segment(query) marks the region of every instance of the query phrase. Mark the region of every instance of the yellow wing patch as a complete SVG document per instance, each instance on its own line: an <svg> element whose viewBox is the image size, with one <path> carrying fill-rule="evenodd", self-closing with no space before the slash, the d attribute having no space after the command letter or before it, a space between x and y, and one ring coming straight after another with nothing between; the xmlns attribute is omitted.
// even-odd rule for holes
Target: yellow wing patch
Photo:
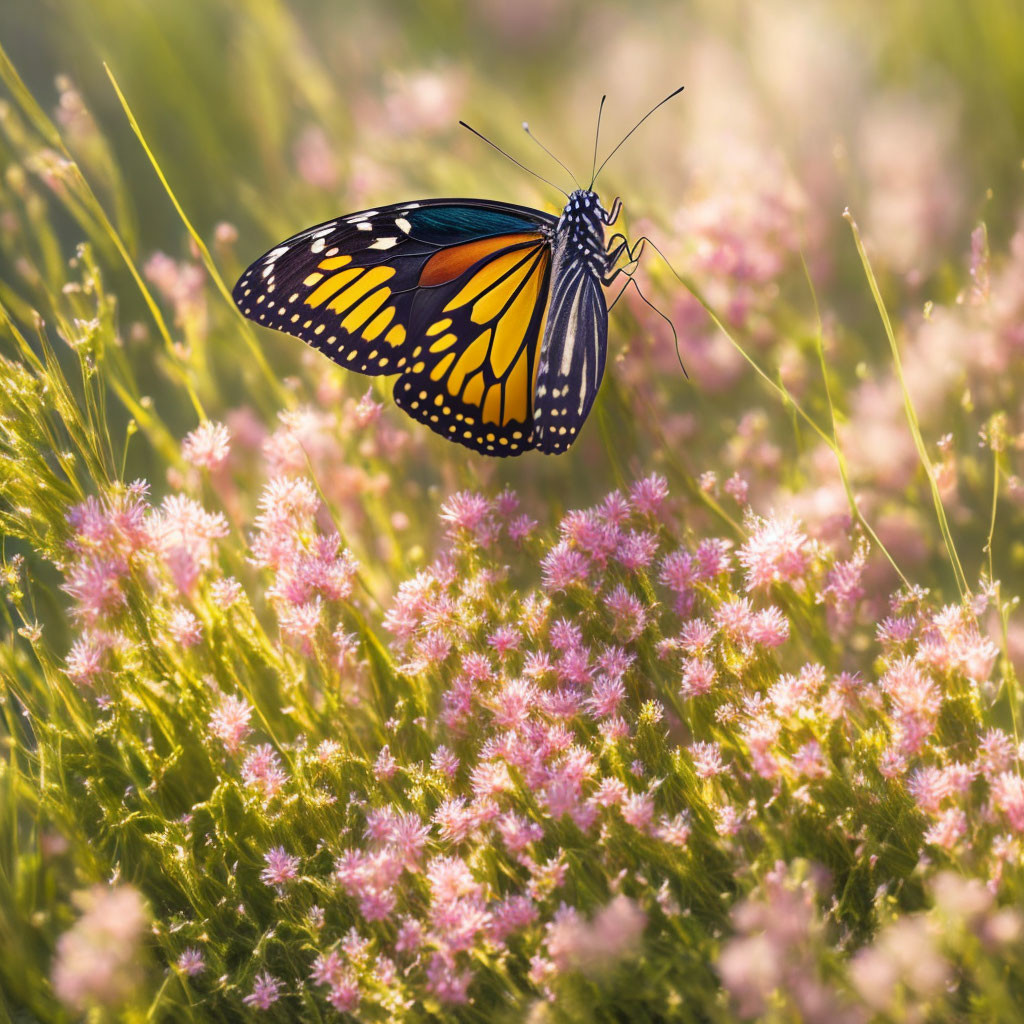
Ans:
<svg viewBox="0 0 1024 1024"><path fill-rule="evenodd" d="M399 324L391 326L397 311L393 304L388 304L393 292L384 284L396 275L393 267L377 265L369 268L351 267L352 257L348 255L328 256L319 262L317 270L304 277L303 285L311 289L301 302L311 309L336 314L339 320L333 329L353 336L365 342L371 342L384 335L383 341L394 349L405 343L405 328ZM375 350L365 357L376 365L379 373L389 366L389 357ZM351 362L357 358L356 350L349 348L344 357ZM313 331L318 337L324 333L325 323L319 323ZM300 318L293 314L292 321L297 322ZM360 361L360 369L367 363Z"/></svg>
<svg viewBox="0 0 1024 1024"><path fill-rule="evenodd" d="M442 316L425 328L425 337L432 340L428 350L435 360L428 377L443 389L436 399L439 406L447 399L471 408L479 420L460 414L455 418L471 425L478 421L481 432L486 424L502 430L515 423L530 424L532 401L530 368L536 357L530 346L538 340L540 321L537 307L546 283L549 257L546 248L534 247L501 254L480 267L442 309ZM499 443L515 448L519 439L504 436ZM484 445L496 439L483 432L478 440Z"/></svg>

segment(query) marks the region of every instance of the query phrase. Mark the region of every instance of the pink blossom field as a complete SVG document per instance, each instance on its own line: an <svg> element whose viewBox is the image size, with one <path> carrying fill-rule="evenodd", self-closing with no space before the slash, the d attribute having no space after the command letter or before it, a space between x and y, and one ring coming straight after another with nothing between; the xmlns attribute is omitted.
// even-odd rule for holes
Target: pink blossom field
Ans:
<svg viewBox="0 0 1024 1024"><path fill-rule="evenodd" d="M1009 0L718 4L453 0L448 4L91 0L12 1L0 17L0 1019L27 1022L777 1022L1017 1021L1024 1006L1024 746L1020 734L1024 633L1024 9ZM566 454L492 458L446 442L396 408L387 378L352 374L296 340L241 318L229 289L259 254L310 224L381 205L441 196L483 197L559 213L561 197L457 126L461 118L561 185L568 176L520 131L522 120L578 175L591 166L598 103L605 93L602 152L679 83L687 88L632 136L601 176L601 199L624 198L623 231L653 240L610 318L607 370L594 409Z"/></svg>

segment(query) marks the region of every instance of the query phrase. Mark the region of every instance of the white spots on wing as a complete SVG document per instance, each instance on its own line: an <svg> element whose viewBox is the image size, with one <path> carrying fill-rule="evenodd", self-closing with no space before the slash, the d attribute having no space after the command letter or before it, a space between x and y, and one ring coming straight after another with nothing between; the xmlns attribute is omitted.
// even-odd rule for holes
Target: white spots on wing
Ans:
<svg viewBox="0 0 1024 1024"><path fill-rule="evenodd" d="M272 273L274 269L274 264L270 261L262 270L262 277L265 279L269 277Z"/></svg>
<svg viewBox="0 0 1024 1024"><path fill-rule="evenodd" d="M319 254L325 249L325 240L321 237L317 237L310 247L311 252Z"/></svg>
<svg viewBox="0 0 1024 1024"><path fill-rule="evenodd" d="M334 222L317 230L313 233L312 237L319 239L331 234L334 228Z"/></svg>
<svg viewBox="0 0 1024 1024"><path fill-rule="evenodd" d="M358 230L363 231L372 231L372 223L367 220L357 222L356 226Z"/></svg>
<svg viewBox="0 0 1024 1024"><path fill-rule="evenodd" d="M389 249L397 245L398 241L397 237L392 236L388 237L384 237L376 240L367 248L373 249L384 250Z"/></svg>
<svg viewBox="0 0 1024 1024"><path fill-rule="evenodd" d="M406 204L401 205L399 208L405 210L410 210L420 208L421 203L415 202L411 202Z"/></svg>
<svg viewBox="0 0 1024 1024"><path fill-rule="evenodd" d="M269 253L267 254L266 261L271 264L289 251L289 246L281 246L274 249Z"/></svg>
<svg viewBox="0 0 1024 1024"><path fill-rule="evenodd" d="M396 218L395 224L403 233L408 234L411 230L412 225L406 218Z"/></svg>

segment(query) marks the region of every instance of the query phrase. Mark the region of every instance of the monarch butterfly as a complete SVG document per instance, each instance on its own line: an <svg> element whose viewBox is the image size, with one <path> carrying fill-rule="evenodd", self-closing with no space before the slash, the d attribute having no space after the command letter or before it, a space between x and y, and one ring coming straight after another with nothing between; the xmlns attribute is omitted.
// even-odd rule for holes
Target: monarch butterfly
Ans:
<svg viewBox="0 0 1024 1024"><path fill-rule="evenodd" d="M523 206L477 199L423 199L349 214L306 229L269 250L240 276L232 295L243 314L257 323L298 337L346 368L366 375L396 375L392 394L399 407L440 435L489 456L514 456L533 449L550 454L564 453L578 435L598 392L606 361L608 309L602 289L625 270L615 268L621 257L636 259L624 235L616 234L606 243L603 230L615 223L623 205L618 197L607 211L592 187L601 169L632 133L680 88L653 107L596 168L600 114L590 186L573 190L559 216Z"/></svg>

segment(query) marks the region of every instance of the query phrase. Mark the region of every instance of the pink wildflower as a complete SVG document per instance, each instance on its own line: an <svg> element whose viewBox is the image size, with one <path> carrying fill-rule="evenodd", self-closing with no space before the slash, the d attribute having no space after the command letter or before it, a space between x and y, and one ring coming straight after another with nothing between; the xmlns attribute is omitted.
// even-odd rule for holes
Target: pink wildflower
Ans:
<svg viewBox="0 0 1024 1024"><path fill-rule="evenodd" d="M490 515L492 511L492 503L482 495L474 492L463 491L455 493L442 504L439 518L449 526L448 535L454 537L461 531L475 534Z"/></svg>
<svg viewBox="0 0 1024 1024"><path fill-rule="evenodd" d="M627 643L636 639L643 631L646 625L647 617L644 607L639 600L626 589L623 585L619 584L605 599L605 606L611 612L614 633L621 640Z"/></svg>
<svg viewBox="0 0 1024 1024"><path fill-rule="evenodd" d="M205 961L201 951L194 947L189 947L184 950L177 959L176 964L177 968L184 974L190 977L194 977L202 973L205 969Z"/></svg>
<svg viewBox="0 0 1024 1024"><path fill-rule="evenodd" d="M587 560L580 552L572 550L566 542L562 541L550 549L541 564L543 582L546 589L555 593L566 590L571 587L585 583L587 579Z"/></svg>
<svg viewBox="0 0 1024 1024"><path fill-rule="evenodd" d="M300 861L299 857L291 855L282 847L272 847L264 856L266 866L261 873L261 880L268 886L272 885L279 886L297 877L297 871Z"/></svg>
<svg viewBox="0 0 1024 1024"><path fill-rule="evenodd" d="M751 643L771 648L778 647L789 638L789 623L783 612L778 608L773 606L755 613L746 632Z"/></svg>
<svg viewBox="0 0 1024 1024"><path fill-rule="evenodd" d="M699 741L692 744L690 749L694 764L694 769L698 777L706 779L714 777L724 771L724 766L720 747L717 743Z"/></svg>
<svg viewBox="0 0 1024 1024"><path fill-rule="evenodd" d="M635 571L646 568L652 561L657 551L658 545L658 539L654 534L644 531L632 531L620 538L615 555L616 559L629 571Z"/></svg>
<svg viewBox="0 0 1024 1024"><path fill-rule="evenodd" d="M952 850L967 832L967 820L965 812L959 808L953 807L943 812L936 823L931 826L924 834L925 843L936 845L947 850Z"/></svg>
<svg viewBox="0 0 1024 1024"><path fill-rule="evenodd" d="M681 848L686 846L691 830L688 816L683 812L670 819L663 817L655 832L655 836L664 842Z"/></svg>
<svg viewBox="0 0 1024 1024"><path fill-rule="evenodd" d="M748 591L768 587L775 583L796 581L808 568L807 539L795 521L789 518L774 516L768 519L754 519L752 534L738 553L739 561L746 571L746 586Z"/></svg>
<svg viewBox="0 0 1024 1024"><path fill-rule="evenodd" d="M211 717L209 725L211 733L223 742L229 753L233 753L238 750L242 740L250 731L248 723L254 709L243 699L231 696L225 696Z"/></svg>
<svg viewBox="0 0 1024 1024"><path fill-rule="evenodd" d="M1024 832L1024 780L1021 776L1008 771L1001 774L991 782L991 791L993 802L1006 816L1012 828L1018 832Z"/></svg>
<svg viewBox="0 0 1024 1024"><path fill-rule="evenodd" d="M288 778L287 773L281 768L278 756L271 746L265 744L257 747L247 756L241 770L243 780L247 785L261 788L264 795L268 798L278 794Z"/></svg>
<svg viewBox="0 0 1024 1024"><path fill-rule="evenodd" d="M654 811L654 804L652 796L648 793L638 793L625 796L620 805L620 810L623 818L627 823L638 829L645 830L652 820Z"/></svg>
<svg viewBox="0 0 1024 1024"><path fill-rule="evenodd" d="M334 983L341 977L345 970L344 962L336 950L325 954L317 955L310 972L310 978L316 985L330 985Z"/></svg>
<svg viewBox="0 0 1024 1024"><path fill-rule="evenodd" d="M212 421L204 421L200 426L186 436L182 443L182 455L185 460L198 467L214 470L223 465L229 455L231 434L224 424Z"/></svg>
<svg viewBox="0 0 1024 1024"><path fill-rule="evenodd" d="M658 474L653 474L648 477L636 482L630 489L630 499L635 509L642 515L654 516L658 514L668 496L668 487L666 479Z"/></svg>
<svg viewBox="0 0 1024 1024"><path fill-rule="evenodd" d="M281 982L265 971L255 977L252 992L242 1000L244 1004L263 1010L267 1009L280 998Z"/></svg>
<svg viewBox="0 0 1024 1024"><path fill-rule="evenodd" d="M749 489L749 485L746 479L740 473L734 473L729 479L724 486L725 491L741 506L747 504Z"/></svg>
<svg viewBox="0 0 1024 1024"><path fill-rule="evenodd" d="M350 971L345 971L332 984L327 996L327 1000L335 1010L341 1013L352 1014L358 1007L361 1000L361 989L357 977Z"/></svg>
<svg viewBox="0 0 1024 1024"><path fill-rule="evenodd" d="M181 647L188 648L195 646L202 640L202 626L192 613L181 606L177 606L172 610L168 625L169 632L175 643Z"/></svg>
<svg viewBox="0 0 1024 1024"><path fill-rule="evenodd" d="M717 679L717 672L713 663L707 659L700 658L688 661L683 672L681 688L680 692L685 697L696 697L710 692Z"/></svg>

